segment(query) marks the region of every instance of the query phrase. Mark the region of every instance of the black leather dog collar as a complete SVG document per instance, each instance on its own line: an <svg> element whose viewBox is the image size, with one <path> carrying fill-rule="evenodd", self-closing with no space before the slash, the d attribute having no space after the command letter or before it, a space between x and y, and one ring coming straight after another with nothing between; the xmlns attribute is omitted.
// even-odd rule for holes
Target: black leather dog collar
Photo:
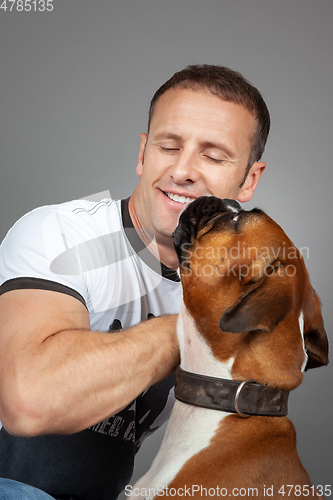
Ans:
<svg viewBox="0 0 333 500"><path fill-rule="evenodd" d="M288 412L288 399L290 391L286 391L275 389L266 385L259 384L252 380L248 380L241 382L204 376L185 371L178 366L176 373L175 394L175 398L187 404L206 408L235 413L243 417L248 417L252 415L267 416L285 416Z"/></svg>

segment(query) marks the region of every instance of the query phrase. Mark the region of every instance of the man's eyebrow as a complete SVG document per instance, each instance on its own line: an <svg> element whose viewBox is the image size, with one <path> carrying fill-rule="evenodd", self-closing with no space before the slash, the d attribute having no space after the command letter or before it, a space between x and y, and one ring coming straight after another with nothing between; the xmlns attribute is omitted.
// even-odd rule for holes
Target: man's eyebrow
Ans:
<svg viewBox="0 0 333 500"><path fill-rule="evenodd" d="M178 141L180 141L182 140L181 136L171 132L161 132L154 135L154 139L157 140L166 139L170 139Z"/></svg>

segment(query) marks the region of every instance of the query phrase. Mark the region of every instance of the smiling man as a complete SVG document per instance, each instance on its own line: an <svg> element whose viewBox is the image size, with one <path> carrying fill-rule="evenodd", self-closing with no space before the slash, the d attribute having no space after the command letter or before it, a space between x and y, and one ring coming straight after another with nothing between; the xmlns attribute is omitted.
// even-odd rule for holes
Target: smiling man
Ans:
<svg viewBox="0 0 333 500"><path fill-rule="evenodd" d="M175 328L182 290L176 271L178 265L172 235L184 206L201 195L213 195L245 202L251 199L265 167L261 160L269 130L269 113L260 93L238 73L222 66L190 66L177 73L156 92L151 103L147 133L142 133L137 167L138 185L129 200L104 199L97 203L81 200L37 209L23 217L9 232L0 249L0 349L3 354L0 369L0 465L0 491L6 492L6 498L106 499L115 499L130 479L135 455L145 437L159 427L170 414L173 401L173 373L180 360Z"/></svg>
<svg viewBox="0 0 333 500"><path fill-rule="evenodd" d="M142 134L137 172L141 179L133 195L134 203L130 203L130 213L136 212L136 218L142 227L152 231L159 246L161 261L175 269L177 264L170 235L176 226L179 215L185 204L202 195L213 195L223 198L230 198L245 202L251 199L265 166L263 162L254 161L248 170L251 149L257 126L257 117L243 105L225 100L206 88L195 87L195 89L177 86L166 91L157 101L151 121L148 134Z"/></svg>

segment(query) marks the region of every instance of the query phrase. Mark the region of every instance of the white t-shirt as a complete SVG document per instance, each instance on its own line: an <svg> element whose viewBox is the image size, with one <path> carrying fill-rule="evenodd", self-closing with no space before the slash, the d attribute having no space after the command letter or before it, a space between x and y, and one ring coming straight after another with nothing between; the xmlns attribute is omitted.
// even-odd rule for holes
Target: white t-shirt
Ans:
<svg viewBox="0 0 333 500"><path fill-rule="evenodd" d="M128 328L153 316L178 313L180 305L181 289L179 278L176 272L163 266L144 246L133 227L128 210L128 200L116 201L107 198L97 202L78 200L56 205L41 207L22 217L8 233L0 248L0 294L15 289L44 289L72 295L85 304L89 313L92 331L110 332ZM7 477L34 485L52 495L71 494L83 499L115 499L131 476L134 458L145 436L160 427L169 416L174 401L173 390L174 377L171 376L148 390L118 414L82 432L68 436L42 436L34 438L19 438L10 436L3 427L0 431L0 477Z"/></svg>

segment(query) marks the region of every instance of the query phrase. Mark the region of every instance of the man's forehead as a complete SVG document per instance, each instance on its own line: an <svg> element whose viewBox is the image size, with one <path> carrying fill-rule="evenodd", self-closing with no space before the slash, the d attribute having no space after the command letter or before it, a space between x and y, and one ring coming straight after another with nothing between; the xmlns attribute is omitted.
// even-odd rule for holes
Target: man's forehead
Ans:
<svg viewBox="0 0 333 500"><path fill-rule="evenodd" d="M168 90L156 102L151 122L151 127L169 126L171 128L167 132L170 134L174 132L174 126L179 119L190 120L194 123L201 120L203 126L211 127L218 126L221 122L225 126L233 127L236 124L243 123L244 127L251 128L251 132L256 128L256 121L252 114L244 105L223 99L206 89L201 88L196 90L189 88L176 87Z"/></svg>

